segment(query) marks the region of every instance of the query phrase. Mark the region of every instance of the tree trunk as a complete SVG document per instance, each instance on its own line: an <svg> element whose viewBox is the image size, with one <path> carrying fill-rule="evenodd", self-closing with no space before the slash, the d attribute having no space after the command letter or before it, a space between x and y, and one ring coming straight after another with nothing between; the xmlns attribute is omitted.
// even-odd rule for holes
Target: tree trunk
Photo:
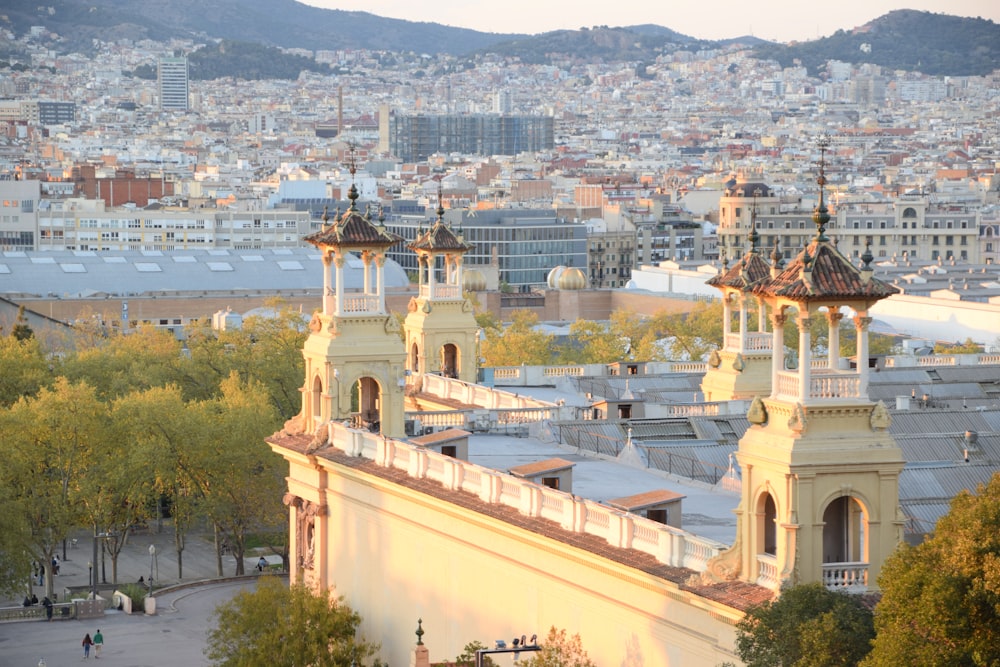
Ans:
<svg viewBox="0 0 1000 667"><path fill-rule="evenodd" d="M223 568L220 539L220 533L218 524L213 522L213 527L217 572L217 576L222 577L223 575Z"/></svg>

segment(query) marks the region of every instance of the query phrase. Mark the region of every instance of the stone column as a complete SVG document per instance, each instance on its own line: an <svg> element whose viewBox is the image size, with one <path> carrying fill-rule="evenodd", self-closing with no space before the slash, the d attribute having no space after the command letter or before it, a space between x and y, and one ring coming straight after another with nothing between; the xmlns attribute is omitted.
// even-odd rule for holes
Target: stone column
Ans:
<svg viewBox="0 0 1000 667"><path fill-rule="evenodd" d="M748 319L747 304L747 298L745 294L741 294L739 298L739 342L738 351L745 354L746 348L747 324Z"/></svg>
<svg viewBox="0 0 1000 667"><path fill-rule="evenodd" d="M332 257L328 252L324 252L322 256L323 270L323 314L329 316L333 312L332 295L333 291L331 269Z"/></svg>
<svg viewBox="0 0 1000 667"><path fill-rule="evenodd" d="M376 279L377 283L376 287L378 298L378 312L383 314L386 310L385 305L384 268L386 258L384 253L380 253L375 257L376 269Z"/></svg>
<svg viewBox="0 0 1000 667"><path fill-rule="evenodd" d="M809 389L809 385L811 377L811 353L810 348L811 344L810 327L811 321L807 313L800 313L798 318L799 334L799 366L798 370L799 384L799 398L800 402L805 402L810 394Z"/></svg>
<svg viewBox="0 0 1000 667"><path fill-rule="evenodd" d="M773 333L772 344L772 363L771 386L771 397L778 395L779 379L779 374L783 369L784 357L783 334L783 329L786 317L783 312L778 311L774 311L771 315Z"/></svg>
<svg viewBox="0 0 1000 667"><path fill-rule="evenodd" d="M868 342L868 331L872 318L859 313L854 319L856 329L857 347L857 369L859 377L859 398L868 399L868 375L869 371L868 366L869 349Z"/></svg>
<svg viewBox="0 0 1000 667"><path fill-rule="evenodd" d="M336 274L335 313L338 317L343 314L344 272L345 260L343 256L339 255L334 258L334 262Z"/></svg>
<svg viewBox="0 0 1000 667"><path fill-rule="evenodd" d="M831 310L827 314L829 326L829 331L828 335L829 341L829 359L828 363L831 370L839 369L840 349L840 338L839 333L840 327L840 323L843 317L839 310L835 311Z"/></svg>

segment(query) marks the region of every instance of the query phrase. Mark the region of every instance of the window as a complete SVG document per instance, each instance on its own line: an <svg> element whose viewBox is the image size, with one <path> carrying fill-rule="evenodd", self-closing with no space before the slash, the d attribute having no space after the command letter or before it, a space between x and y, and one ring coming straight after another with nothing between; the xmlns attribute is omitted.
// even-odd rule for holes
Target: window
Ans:
<svg viewBox="0 0 1000 667"><path fill-rule="evenodd" d="M945 245L950 246L954 245L954 237L951 235L949 235L945 237Z"/></svg>

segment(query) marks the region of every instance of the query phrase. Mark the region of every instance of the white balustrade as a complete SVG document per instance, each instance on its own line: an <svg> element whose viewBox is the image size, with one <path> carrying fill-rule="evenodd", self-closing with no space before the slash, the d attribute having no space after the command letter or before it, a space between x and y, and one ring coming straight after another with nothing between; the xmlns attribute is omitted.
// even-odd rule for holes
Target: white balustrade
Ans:
<svg viewBox="0 0 1000 667"><path fill-rule="evenodd" d="M380 301L378 296L367 295L355 296L351 296L345 295L342 300L341 313L381 313Z"/></svg>
<svg viewBox="0 0 1000 667"><path fill-rule="evenodd" d="M750 332L746 334L744 345L744 349L749 352L771 351L773 344L773 334L768 332Z"/></svg>
<svg viewBox="0 0 1000 667"><path fill-rule="evenodd" d="M725 335L724 345L726 350L735 351L740 350L740 333L731 333Z"/></svg>
<svg viewBox="0 0 1000 667"><path fill-rule="evenodd" d="M433 288L433 298L429 285L421 285L419 289L419 296L425 298L442 299L456 299L464 297L460 287L456 285L449 285L435 284Z"/></svg>
<svg viewBox="0 0 1000 667"><path fill-rule="evenodd" d="M868 587L868 562L845 562L841 563L822 563L822 574L824 586L828 589L837 591L854 592L865 592Z"/></svg>
<svg viewBox="0 0 1000 667"><path fill-rule="evenodd" d="M777 560L775 556L770 554L757 554L757 560L758 572L756 582L759 585L776 591L780 583L778 576Z"/></svg>

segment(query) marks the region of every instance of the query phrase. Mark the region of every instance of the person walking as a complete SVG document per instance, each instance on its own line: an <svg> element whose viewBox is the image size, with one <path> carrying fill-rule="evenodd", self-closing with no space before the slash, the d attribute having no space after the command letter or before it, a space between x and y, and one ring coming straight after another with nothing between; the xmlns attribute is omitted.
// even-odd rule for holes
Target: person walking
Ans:
<svg viewBox="0 0 1000 667"><path fill-rule="evenodd" d="M45 608L45 612L47 617L47 620L51 622L53 613L53 604L51 600L46 596L43 599L42 604Z"/></svg>
<svg viewBox="0 0 1000 667"><path fill-rule="evenodd" d="M94 651L95 653L95 659L99 659L100 657L102 646L103 648L104 638L99 628L93 636Z"/></svg>
<svg viewBox="0 0 1000 667"><path fill-rule="evenodd" d="M90 648L94 643L89 633L86 633L84 638L82 642L83 651L84 655L84 659L89 659Z"/></svg>

